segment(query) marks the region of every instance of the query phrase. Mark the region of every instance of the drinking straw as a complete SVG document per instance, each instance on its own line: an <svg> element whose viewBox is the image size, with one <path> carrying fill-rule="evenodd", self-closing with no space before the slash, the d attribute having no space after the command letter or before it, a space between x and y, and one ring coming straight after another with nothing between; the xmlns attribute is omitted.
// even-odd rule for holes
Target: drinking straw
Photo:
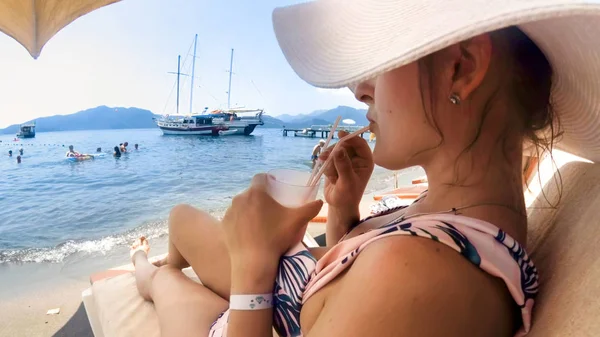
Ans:
<svg viewBox="0 0 600 337"><path fill-rule="evenodd" d="M335 132L341 119L341 116L338 116L335 121L331 129L323 148L327 149L331 140L332 139ZM313 180L316 174L322 165L322 161L318 160L311 174L307 183L307 186L312 186L313 184Z"/></svg>
<svg viewBox="0 0 600 337"><path fill-rule="evenodd" d="M334 145L334 147L331 152L329 156L323 164L319 169L317 174L311 182L311 186L315 186L317 181L318 182L328 165L332 162L333 154L335 150L335 149L338 145L346 140L354 137L369 130L369 126L366 126L344 137Z"/></svg>

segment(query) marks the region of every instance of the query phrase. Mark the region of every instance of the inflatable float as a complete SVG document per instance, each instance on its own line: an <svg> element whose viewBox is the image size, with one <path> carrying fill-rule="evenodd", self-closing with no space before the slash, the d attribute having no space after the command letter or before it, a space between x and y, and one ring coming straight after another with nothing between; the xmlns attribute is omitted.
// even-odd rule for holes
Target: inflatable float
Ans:
<svg viewBox="0 0 600 337"><path fill-rule="evenodd" d="M101 157L103 157L106 155L103 153L99 153L101 154L83 154L79 156L75 157L69 157L65 158L67 161L76 162L84 161L93 159Z"/></svg>

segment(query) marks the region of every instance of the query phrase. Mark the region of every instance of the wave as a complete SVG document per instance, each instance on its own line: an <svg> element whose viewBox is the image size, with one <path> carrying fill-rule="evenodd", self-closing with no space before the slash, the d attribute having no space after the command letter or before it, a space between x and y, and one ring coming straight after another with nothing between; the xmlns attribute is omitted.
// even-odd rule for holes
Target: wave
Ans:
<svg viewBox="0 0 600 337"><path fill-rule="evenodd" d="M130 245L136 239L143 235L150 239L158 238L168 234L168 227L166 221L164 220L145 224L120 234L107 236L93 240L69 240L54 247L34 248L17 249L0 251L0 264L5 263L40 263L44 262L53 263L58 263L62 262L67 258L75 254L105 254L118 246Z"/></svg>

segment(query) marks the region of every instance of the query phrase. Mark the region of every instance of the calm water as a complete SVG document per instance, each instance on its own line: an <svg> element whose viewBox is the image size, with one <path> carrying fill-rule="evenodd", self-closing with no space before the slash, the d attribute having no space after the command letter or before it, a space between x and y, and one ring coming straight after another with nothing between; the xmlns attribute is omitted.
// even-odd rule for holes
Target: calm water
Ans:
<svg viewBox="0 0 600 337"><path fill-rule="evenodd" d="M35 139L12 142L13 136L0 135L0 262L60 262L74 254L101 254L117 246L126 245L141 234L153 238L165 235L168 212L175 204L188 203L204 209L218 216L223 213L235 194L245 189L254 174L278 167L308 170L310 153L317 140L282 136L279 129L258 129L249 137L189 137L163 136L158 129L39 133ZM64 155L70 143L81 153L95 153L97 147L102 147L105 157L77 163L66 161ZM368 190L378 190L393 185L392 172L377 168ZM113 146L125 141L129 142L130 153L116 159L111 156ZM400 182L405 183L422 172L413 170L400 176ZM23 163L16 164L17 149L24 148ZM138 152L133 149L133 143L141 144ZM11 148L14 152L12 159L7 156Z"/></svg>

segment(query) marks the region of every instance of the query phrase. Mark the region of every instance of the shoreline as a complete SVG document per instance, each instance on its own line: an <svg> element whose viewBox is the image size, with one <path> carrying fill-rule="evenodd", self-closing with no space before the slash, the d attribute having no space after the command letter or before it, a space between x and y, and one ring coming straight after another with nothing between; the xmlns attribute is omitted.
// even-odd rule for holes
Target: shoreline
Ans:
<svg viewBox="0 0 600 337"><path fill-rule="evenodd" d="M132 229L124 230L119 236L127 236L126 240L103 247L92 247L91 251L79 251L67 256L59 262L10 262L0 263L0 301L8 300L35 290L48 284L59 285L70 280L87 281L90 274L129 263L129 244L134 240L133 236L145 235L150 240L152 247L151 256L166 253L168 240L166 229L166 223L159 228L150 228L143 225ZM381 171L374 174L367 191L363 196L361 203L361 216L366 216L370 205L374 203L373 196L394 188L394 178L391 171ZM417 170L411 170L399 174L399 181L401 185L410 184L410 179L423 174ZM322 216L327 214L326 205L318 215ZM309 230L313 236L318 235L319 230ZM325 223L317 223L313 228L317 228ZM323 198L321 190L318 197Z"/></svg>

